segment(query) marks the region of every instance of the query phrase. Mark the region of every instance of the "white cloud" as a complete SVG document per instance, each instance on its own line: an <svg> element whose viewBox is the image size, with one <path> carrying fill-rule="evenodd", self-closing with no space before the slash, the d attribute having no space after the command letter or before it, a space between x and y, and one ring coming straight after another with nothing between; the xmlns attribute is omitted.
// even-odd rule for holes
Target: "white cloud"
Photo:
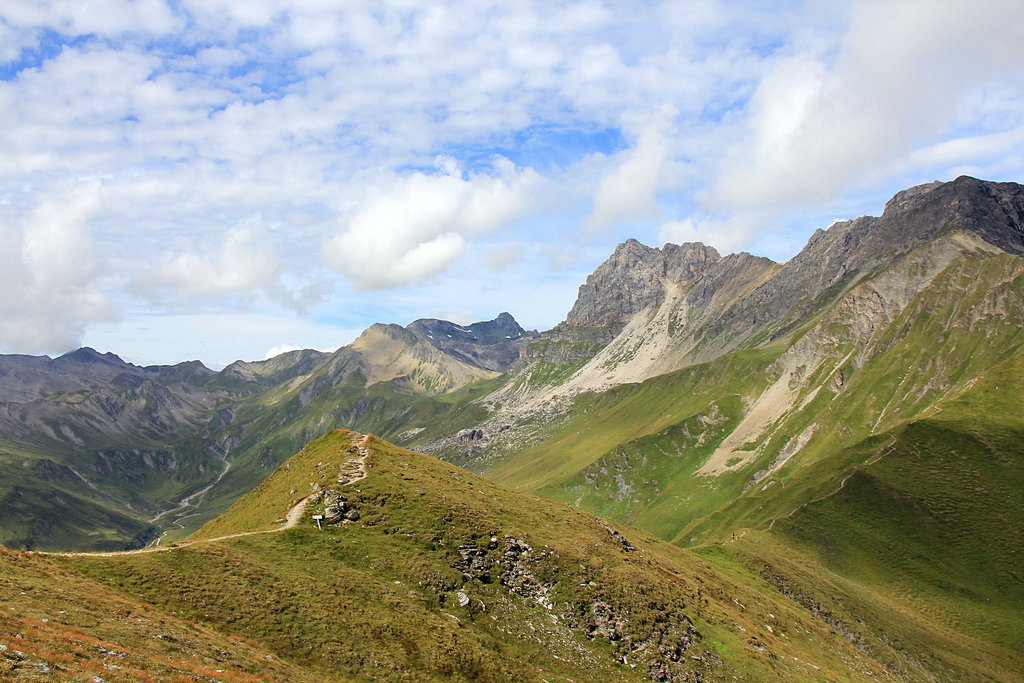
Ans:
<svg viewBox="0 0 1024 683"><path fill-rule="evenodd" d="M276 281L280 266L269 245L256 228L247 225L233 228L228 231L219 249L214 254L204 254L191 251L165 253L151 276L151 282L161 287L169 288L185 296L191 296L215 293L226 294L239 294L260 286L266 286Z"/></svg>
<svg viewBox="0 0 1024 683"><path fill-rule="evenodd" d="M94 256L93 243L86 227L88 219L101 209L100 183L93 182L71 190L58 199L36 206L20 227L0 227L0 346L7 350L33 353L65 351L76 346L86 325L110 317L111 307L108 298L99 288L97 282L101 269Z"/></svg>
<svg viewBox="0 0 1024 683"><path fill-rule="evenodd" d="M671 221L663 223L658 230L658 239L662 244L667 243L680 244L688 242L700 242L714 247L722 254L733 253L748 245L755 235L760 222L751 216L740 215L725 219L688 217L680 221Z"/></svg>
<svg viewBox="0 0 1024 683"><path fill-rule="evenodd" d="M594 207L586 223L588 231L595 231L616 222L640 219L656 219L662 215L655 194L659 190L673 186L678 180L670 168L674 151L671 136L676 109L664 106L660 111L639 113L627 118L626 125L638 131L635 144L628 149L615 155L610 159L611 167L600 180L594 199Z"/></svg>
<svg viewBox="0 0 1024 683"><path fill-rule="evenodd" d="M263 359L264 360L268 360L282 354L303 349L303 347L287 344L282 344L273 347L267 351Z"/></svg>
<svg viewBox="0 0 1024 683"><path fill-rule="evenodd" d="M847 31L840 44L800 46L775 60L750 101L748 121L712 188L711 205L733 209L788 205L827 200L866 182L878 182L890 167L901 164L921 146L950 135L961 103L979 88L992 83L1010 82L1017 93L1024 69L1024 5L1014 1L988 0L966 11L961 2L919 1L892 4L867 2L853 5Z"/></svg>
<svg viewBox="0 0 1024 683"><path fill-rule="evenodd" d="M437 274L454 263L464 252L472 238L507 227L530 209L530 191L540 178L532 170L515 168L504 159L496 159L490 171L463 174L450 158L442 157L438 160L439 173L431 175L419 172L396 178L386 190L376 192L340 221L341 232L324 244L324 254L330 264L348 276L358 288L366 290L392 288L419 281Z"/></svg>
<svg viewBox="0 0 1024 683"><path fill-rule="evenodd" d="M177 307L197 299L230 296L242 301L250 300L259 292L278 303L302 312L319 301L326 292L322 283L312 282L293 287L286 286L283 279L284 269L276 254L274 240L268 230L254 220L227 230L218 246L206 250L194 248L164 252L153 270L139 275L133 285L154 298Z"/></svg>
<svg viewBox="0 0 1024 683"><path fill-rule="evenodd" d="M115 36L127 33L163 33L181 28L183 23L162 0L93 0L89 3L67 2L60 0L6 0L4 6L4 18L9 24L27 28L51 27L62 32L73 35L92 34Z"/></svg>

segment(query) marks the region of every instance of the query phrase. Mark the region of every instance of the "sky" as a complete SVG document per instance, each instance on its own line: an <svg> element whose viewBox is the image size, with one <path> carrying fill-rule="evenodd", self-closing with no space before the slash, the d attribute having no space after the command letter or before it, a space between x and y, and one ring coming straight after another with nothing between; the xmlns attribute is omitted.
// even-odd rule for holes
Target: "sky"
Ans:
<svg viewBox="0 0 1024 683"><path fill-rule="evenodd" d="M546 330L563 320L586 276L631 236L651 246L700 240L724 253L746 251L783 261L797 253L814 230L840 219L879 214L895 191L964 174L991 180L1024 182L1024 4L1017 0L798 2L660 2L260 0L3 0L0 11L0 353L59 354L85 344L144 366L198 359L216 369L237 359L258 360L292 348L336 349L376 322L404 324L425 316L467 323L510 311L525 328Z"/></svg>

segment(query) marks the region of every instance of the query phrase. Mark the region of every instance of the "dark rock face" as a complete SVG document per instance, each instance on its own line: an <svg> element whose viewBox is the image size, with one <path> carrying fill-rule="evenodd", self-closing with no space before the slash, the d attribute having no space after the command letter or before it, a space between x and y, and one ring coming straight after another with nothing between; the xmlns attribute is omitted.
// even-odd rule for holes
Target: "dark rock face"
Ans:
<svg viewBox="0 0 1024 683"><path fill-rule="evenodd" d="M503 373L519 356L519 348L539 338L537 331L525 331L506 311L493 320L474 323L468 326L462 326L448 321L433 319L419 319L408 325L406 329L424 338L436 348L470 365Z"/></svg>
<svg viewBox="0 0 1024 683"><path fill-rule="evenodd" d="M722 317L721 331L740 337L749 336L757 324L768 326L772 337L784 334L805 319L823 299L831 296L860 277L882 270L907 253L955 230L973 232L987 242L1010 253L1024 255L1024 186L1013 183L991 183L964 176L950 182L921 185L899 193L888 202L881 217L865 217L835 223L827 230L817 230L800 253L779 267L777 271L748 297L732 306Z"/></svg>
<svg viewBox="0 0 1024 683"><path fill-rule="evenodd" d="M715 248L697 243L678 245L667 244L663 249L649 248L632 238L619 246L611 257L594 272L580 288L577 300L564 323L568 326L595 328L611 325L620 329L637 312L662 301L666 282L684 284L700 277L712 265L721 259Z"/></svg>
<svg viewBox="0 0 1024 683"><path fill-rule="evenodd" d="M943 234L957 230L966 230L974 232L987 242L1009 253L1024 255L1024 187L1016 183L1002 183L988 182L962 175L954 181L917 186L896 194L886 205L885 211L874 228L872 237L884 244L906 242L909 247L918 246Z"/></svg>

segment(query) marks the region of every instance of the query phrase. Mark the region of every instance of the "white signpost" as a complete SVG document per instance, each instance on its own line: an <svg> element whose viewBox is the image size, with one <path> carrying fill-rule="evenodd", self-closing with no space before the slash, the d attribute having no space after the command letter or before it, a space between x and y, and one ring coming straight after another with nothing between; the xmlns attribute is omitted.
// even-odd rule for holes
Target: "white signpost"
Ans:
<svg viewBox="0 0 1024 683"><path fill-rule="evenodd" d="M323 530L319 521L323 519L323 515L313 515L312 517L316 522L317 526L319 530Z"/></svg>

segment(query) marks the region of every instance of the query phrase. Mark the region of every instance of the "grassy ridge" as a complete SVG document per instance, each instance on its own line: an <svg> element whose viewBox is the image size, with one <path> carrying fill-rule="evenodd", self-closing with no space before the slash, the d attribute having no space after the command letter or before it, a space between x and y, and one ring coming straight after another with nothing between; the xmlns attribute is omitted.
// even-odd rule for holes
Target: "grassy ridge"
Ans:
<svg viewBox="0 0 1024 683"><path fill-rule="evenodd" d="M114 591L206 628L245 641L318 679L623 681L699 674L702 680L817 680L821 677L867 680L876 663L781 596L760 595L741 580L720 576L709 564L647 534L624 530L630 539L590 516L554 502L524 497L451 465L371 438L368 477L338 490L361 515L359 521L317 530L308 517L319 509L313 504L298 527L280 532L192 545L164 552L104 558L67 558L69 567ZM338 430L313 443L198 536L246 530L265 522L270 526L312 482L328 488L352 446L352 433Z"/></svg>

